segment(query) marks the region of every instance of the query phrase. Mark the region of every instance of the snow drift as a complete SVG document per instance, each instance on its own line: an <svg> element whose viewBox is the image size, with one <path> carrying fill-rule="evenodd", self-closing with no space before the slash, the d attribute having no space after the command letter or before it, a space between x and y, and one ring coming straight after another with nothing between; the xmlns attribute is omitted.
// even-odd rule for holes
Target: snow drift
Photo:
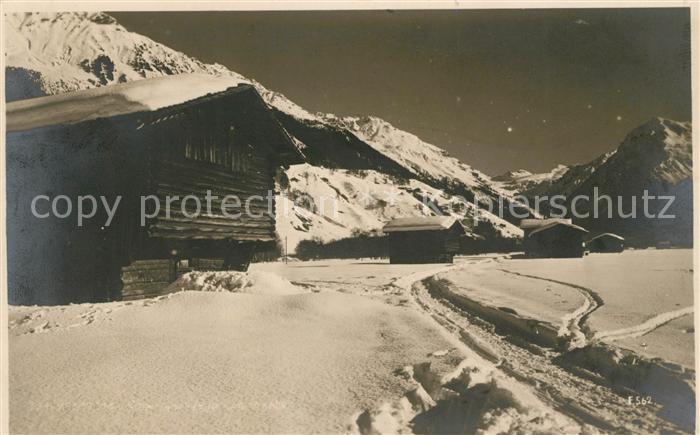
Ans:
<svg viewBox="0 0 700 435"><path fill-rule="evenodd" d="M272 273L258 271L248 272L219 271L217 272L189 272L185 274L169 286L167 292L184 291L227 292L257 294L286 295L304 293L309 293L304 289L294 285L288 281Z"/></svg>

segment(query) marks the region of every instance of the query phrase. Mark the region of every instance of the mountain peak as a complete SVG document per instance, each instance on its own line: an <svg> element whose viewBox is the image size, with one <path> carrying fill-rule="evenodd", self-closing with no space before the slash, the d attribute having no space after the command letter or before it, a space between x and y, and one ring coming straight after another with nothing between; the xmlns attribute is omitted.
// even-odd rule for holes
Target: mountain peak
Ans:
<svg viewBox="0 0 700 435"><path fill-rule="evenodd" d="M22 68L26 72L35 73L41 75L41 85L45 93L53 94L160 76L187 73L203 73L211 75L236 75L242 82L244 77L234 74L219 64L208 65L162 45L144 36L129 32L112 17L101 12L68 12L55 14L45 13L7 14L6 19L6 67ZM12 84L22 86L23 74L16 74L7 79L21 82Z"/></svg>
<svg viewBox="0 0 700 435"><path fill-rule="evenodd" d="M625 140L632 139L636 139L642 136L647 136L666 139L670 139L670 142L674 142L685 141L685 139L690 139L690 135L692 131L692 127L690 122L683 122L661 117L653 117L648 121L634 129L630 132Z"/></svg>
<svg viewBox="0 0 700 435"><path fill-rule="evenodd" d="M665 118L655 117L631 131L626 137L616 153L615 159L634 163L638 166L652 166L651 172L657 178L673 185L692 176L692 127L690 122L681 122Z"/></svg>

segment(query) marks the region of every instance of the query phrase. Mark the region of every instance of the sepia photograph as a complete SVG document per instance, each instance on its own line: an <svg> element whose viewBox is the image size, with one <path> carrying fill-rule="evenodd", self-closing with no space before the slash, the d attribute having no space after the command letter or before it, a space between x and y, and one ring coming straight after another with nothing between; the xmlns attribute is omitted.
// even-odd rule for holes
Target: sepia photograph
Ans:
<svg viewBox="0 0 700 435"><path fill-rule="evenodd" d="M3 60L1 260L0 434L521 434L696 433L693 120L698 8L689 1L647 3L545 2L225 2L209 3L57 2L0 3Z"/></svg>

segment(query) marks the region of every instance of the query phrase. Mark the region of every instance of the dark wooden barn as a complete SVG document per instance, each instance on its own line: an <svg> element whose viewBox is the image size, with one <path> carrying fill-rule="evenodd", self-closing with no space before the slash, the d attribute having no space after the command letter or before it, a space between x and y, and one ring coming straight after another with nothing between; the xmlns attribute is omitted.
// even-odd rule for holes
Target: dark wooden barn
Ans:
<svg viewBox="0 0 700 435"><path fill-rule="evenodd" d="M281 166L301 162L303 156L252 85L241 85L178 104L153 110L113 91L98 95L86 91L8 103L7 166L7 211L9 298L10 304L44 304L138 298L158 294L185 269L245 269L256 247L276 242L274 203L275 180ZM78 225L75 209L81 205L96 209L95 214ZM72 213L61 219L51 212L54 201L59 214L66 215L68 201L72 201ZM109 226L105 203L111 207L121 198ZM96 205L84 199L89 195L97 199ZM39 219L32 210L32 205L42 215Z"/></svg>
<svg viewBox="0 0 700 435"><path fill-rule="evenodd" d="M586 246L590 252L601 253L618 253L623 252L625 239L621 236L611 233L602 233L592 238L586 242Z"/></svg>
<svg viewBox="0 0 700 435"><path fill-rule="evenodd" d="M456 218L442 216L424 217L397 218L384 225L383 232L388 234L390 263L395 264L436 263L452 263L454 255L460 251L460 238L465 235L465 229Z"/></svg>
<svg viewBox="0 0 700 435"><path fill-rule="evenodd" d="M583 237L589 232L582 227L566 222L551 222L528 232L523 241L523 247L526 255L532 257L582 257L584 254L584 242Z"/></svg>
<svg viewBox="0 0 700 435"><path fill-rule="evenodd" d="M524 238L527 238L531 232L545 226L550 225L554 223L558 223L571 224L573 220L566 218L529 218L525 219L521 219L519 227L523 230Z"/></svg>

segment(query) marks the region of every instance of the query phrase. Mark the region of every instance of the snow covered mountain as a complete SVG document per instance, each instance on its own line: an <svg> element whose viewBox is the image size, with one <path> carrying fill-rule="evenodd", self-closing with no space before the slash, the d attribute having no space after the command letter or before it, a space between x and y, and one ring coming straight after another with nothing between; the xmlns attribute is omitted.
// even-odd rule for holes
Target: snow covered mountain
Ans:
<svg viewBox="0 0 700 435"><path fill-rule="evenodd" d="M472 217L476 215L507 238L521 235L518 228L490 213L475 211L472 203L465 203L458 198L415 179L402 179L372 170L358 170L332 169L303 164L293 166L286 172L288 187L283 190L284 195L279 198L276 211L279 232L287 237L290 251L302 240L311 239L327 241L349 237L361 233L378 232L387 221L396 218L440 213L473 222Z"/></svg>
<svg viewBox="0 0 700 435"><path fill-rule="evenodd" d="M559 195L569 196L583 183L594 174L597 169L617 152L614 150L603 154L590 162L586 163L567 166L559 165L549 172L540 174L525 175L520 171L515 171L516 174L511 181L505 181L507 176L506 174L493 178L495 181L499 182L501 187L514 193L522 195L533 200L535 197ZM519 179L517 173L521 175Z"/></svg>
<svg viewBox="0 0 700 435"><path fill-rule="evenodd" d="M687 182L692 182L692 128L690 122L679 122L662 118L654 118L629 133L615 152L603 156L590 164L595 168L579 186L571 192L571 195L581 194L595 187L619 195L644 190L668 192Z"/></svg>
<svg viewBox="0 0 700 435"><path fill-rule="evenodd" d="M657 117L632 130L617 148L585 164L557 167L549 173L535 174L522 170L511 172L492 178L501 188L527 197L533 205L536 198L550 197L561 194L568 200L568 209L572 210L572 199L578 196L591 200L578 202L577 209L582 216L595 210L592 201L597 193L601 197L607 195L612 199L609 205L606 198L599 202L598 217L575 218L576 222L593 232L615 232L627 237L629 245L649 246L666 240L678 245L689 246L692 242L692 125L688 122L679 122ZM673 219L645 218L643 199L645 191L652 196L673 197L673 202L664 215L675 215ZM658 200L650 203L647 212L658 216L666 202ZM542 201L538 211L549 216L548 202ZM637 218L619 218L621 214L628 215L634 208Z"/></svg>
<svg viewBox="0 0 700 435"><path fill-rule="evenodd" d="M528 197L562 195L567 198L571 211L573 197L590 198L577 204L577 210L582 215L591 215L573 220L593 232L615 232L627 237L629 245L647 246L663 241L670 241L675 244L687 246L692 244L692 125L688 122L679 122L662 118L653 118L630 132L616 150L606 153L586 164L572 166L556 180L528 186L519 192ZM645 193L654 197L673 197L672 202L663 215L674 215L674 219L646 218L643 198ZM647 214L658 216L666 205L666 200L657 199L649 202ZM611 201L599 198L598 217L594 216L596 194L598 198L609 196ZM636 218L620 218L634 211ZM548 215L546 206L540 211Z"/></svg>
<svg viewBox="0 0 700 435"><path fill-rule="evenodd" d="M219 90L222 84L250 83L254 85L307 156L309 165L304 168L307 178L328 178L327 168L347 170L336 172L344 177L344 183L365 185L367 180L356 171L373 171L374 177L389 177L383 182L392 183L389 179L410 183L421 183L427 189L439 190L448 196L458 195L470 202L479 201L480 206L503 195L507 206L512 194L492 183L489 177L452 157L445 151L376 117L343 117L330 114L308 112L279 93L270 90L254 80L242 76L218 64L206 64L133 32L118 24L114 18L104 13L70 13L51 14L40 13L9 14L5 17L6 41L6 84L8 101L94 88L149 78L180 74L195 74L221 77L193 87L185 96L197 91L202 94ZM316 219L301 226L304 237L329 240L354 231L369 231L378 227L378 219L390 219L394 214L378 215L358 212L343 216L339 224L347 230L333 232L326 228L327 218ZM487 221L494 223L494 229L504 237L521 235L520 229L492 215ZM278 224L280 233L299 227L300 217L308 213L297 206L297 217L286 218ZM326 185L317 183L303 186L309 196L318 196ZM411 209L415 204L402 204L397 210ZM512 222L518 222L515 218L504 216ZM294 197L295 191L283 192ZM291 189L300 187L292 182Z"/></svg>
<svg viewBox="0 0 700 435"><path fill-rule="evenodd" d="M565 165L560 164L550 171L545 173L538 173L534 174L524 169L509 171L496 177L492 177L492 181L497 182L497 186L505 190L517 193L525 192L543 184L550 185L564 176L569 171L570 167Z"/></svg>
<svg viewBox="0 0 700 435"><path fill-rule="evenodd" d="M6 31L6 65L11 68L8 79L14 85L21 84L22 80L35 81L47 95L159 76L186 73L204 73L212 75L236 75L242 82L244 78L219 65L207 65L153 41L148 38L128 31L109 15L101 13L79 13L67 12L54 14L9 14L5 17ZM8 95L9 99L16 99L22 95ZM8 86L8 92L18 88Z"/></svg>

